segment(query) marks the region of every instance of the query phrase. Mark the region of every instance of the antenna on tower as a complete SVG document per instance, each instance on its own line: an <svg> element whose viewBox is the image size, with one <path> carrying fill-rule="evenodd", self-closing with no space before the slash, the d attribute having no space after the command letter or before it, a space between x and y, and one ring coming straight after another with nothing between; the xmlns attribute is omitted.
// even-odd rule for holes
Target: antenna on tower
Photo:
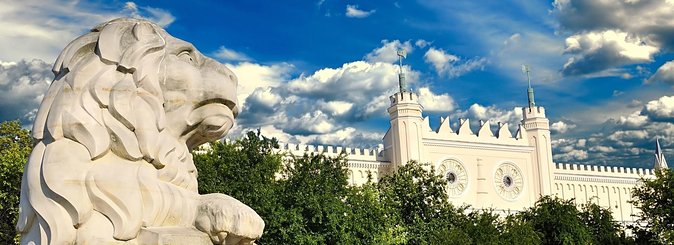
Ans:
<svg viewBox="0 0 674 245"><path fill-rule="evenodd" d="M397 54L399 57L399 88L401 93L407 91L406 83L405 79L405 75L403 71L402 60L404 58L406 58L406 50L404 49L399 49L397 50Z"/></svg>
<svg viewBox="0 0 674 245"><path fill-rule="evenodd" d="M532 86L531 88L530 74L530 70L528 66L523 64L522 67L522 72L526 74L528 83L527 94L528 92L528 100L529 108L531 108L535 107L534 92Z"/></svg>

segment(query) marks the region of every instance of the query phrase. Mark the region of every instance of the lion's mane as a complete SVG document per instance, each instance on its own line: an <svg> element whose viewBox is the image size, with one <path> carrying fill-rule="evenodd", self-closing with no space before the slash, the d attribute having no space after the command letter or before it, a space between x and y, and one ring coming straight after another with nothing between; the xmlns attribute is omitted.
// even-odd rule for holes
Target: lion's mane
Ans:
<svg viewBox="0 0 674 245"><path fill-rule="evenodd" d="M165 79L166 31L149 22L135 19L118 19L100 25L67 45L54 64L53 72L55 77L39 109L32 132L36 143L26 167L22 183L18 229L23 235L25 244L76 243L78 228L86 224L93 212L99 212L109 219L114 228L113 237L118 240L134 239L141 227L165 224L190 226L195 214L184 210L194 210L192 199L196 194L196 178L189 168L194 166L188 148L168 132L161 84ZM109 164L119 158L123 163Z"/></svg>

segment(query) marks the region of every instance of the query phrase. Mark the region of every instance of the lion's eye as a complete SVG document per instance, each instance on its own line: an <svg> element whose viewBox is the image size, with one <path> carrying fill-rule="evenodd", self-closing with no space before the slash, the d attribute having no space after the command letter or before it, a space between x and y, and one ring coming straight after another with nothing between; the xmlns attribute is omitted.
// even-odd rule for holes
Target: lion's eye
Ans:
<svg viewBox="0 0 674 245"><path fill-rule="evenodd" d="M177 55L179 59L181 59L187 62L193 62L193 58L190 51L186 50L184 51L182 51Z"/></svg>

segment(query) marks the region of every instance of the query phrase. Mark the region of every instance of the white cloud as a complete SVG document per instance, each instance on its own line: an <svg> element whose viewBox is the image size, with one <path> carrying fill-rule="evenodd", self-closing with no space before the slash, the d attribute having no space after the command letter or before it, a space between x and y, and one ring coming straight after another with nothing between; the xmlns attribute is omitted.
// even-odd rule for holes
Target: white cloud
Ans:
<svg viewBox="0 0 674 245"><path fill-rule="evenodd" d="M424 111L435 112L446 112L453 111L456 105L452 97L450 97L447 93L441 94L435 94L427 87L422 87L418 89L419 103L424 107Z"/></svg>
<svg viewBox="0 0 674 245"><path fill-rule="evenodd" d="M592 128L575 130L574 134L582 137L577 139L559 139L553 140L553 155L556 161L570 163L648 167L652 167L652 155L655 138L658 137L663 145L666 154L674 143L674 105L674 96L664 96L645 103L640 110L634 111L608 119L598 128Z"/></svg>
<svg viewBox="0 0 674 245"><path fill-rule="evenodd" d="M415 42L415 45L420 48L425 48L427 46L431 45L431 42L425 41L427 40L419 39Z"/></svg>
<svg viewBox="0 0 674 245"><path fill-rule="evenodd" d="M368 103L374 98L383 94L387 96L392 94L398 88L398 66L387 63L370 63L362 61L357 61L343 64L340 68L324 68L319 70L308 76L291 80L287 86L288 90L293 94L315 98L322 98L326 100L345 100L360 105ZM410 70L405 65L404 69L408 79L408 84L415 84L418 79L419 75L418 71Z"/></svg>
<svg viewBox="0 0 674 245"><path fill-rule="evenodd" d="M321 99L318 103L319 107L323 110L331 114L329 115L336 116L343 115L347 113L353 108L354 104L350 102L342 101L332 101L326 102L322 100Z"/></svg>
<svg viewBox="0 0 674 245"><path fill-rule="evenodd" d="M425 62L431 64L435 70L438 75L445 76L452 78L457 77L476 69L482 69L486 63L487 60L484 58L475 58L463 61L458 56L448 53L444 50L430 47L424 56Z"/></svg>
<svg viewBox="0 0 674 245"><path fill-rule="evenodd" d="M639 128L647 124L648 122L648 117L641 114L639 110L627 116L620 116L617 121L617 124L626 127L624 128L635 129Z"/></svg>
<svg viewBox="0 0 674 245"><path fill-rule="evenodd" d="M485 106L478 104L472 104L469 108L464 115L464 117L469 118L476 120L489 120L497 122L509 123L511 125L518 125L522 118L522 112L520 107L516 107L510 110L506 110L500 109L493 105L491 106Z"/></svg>
<svg viewBox="0 0 674 245"><path fill-rule="evenodd" d="M46 1L15 1L10 4L3 4L0 16L0 47L11 47L0 52L0 60L11 61L18 61L22 59L41 59L49 62L55 60L58 54L70 41L88 31L98 24L115 18L135 16L145 18L163 25L168 25L175 19L168 11L150 7L140 7L133 3L82 3L75 1L44 0Z"/></svg>
<svg viewBox="0 0 674 245"><path fill-rule="evenodd" d="M567 132L567 131L572 129L576 127L576 125L574 124L567 123L563 121L558 121L553 123L549 126L552 132L562 134Z"/></svg>
<svg viewBox="0 0 674 245"><path fill-rule="evenodd" d="M235 51L236 50L229 49L223 46L218 47L220 48L212 55L222 61L249 61L252 59L243 53Z"/></svg>
<svg viewBox="0 0 674 245"><path fill-rule="evenodd" d="M369 16L376 12L376 10L365 11L365 10L358 9L358 5L347 5L346 8L346 16L352 18L364 18Z"/></svg>
<svg viewBox="0 0 674 245"><path fill-rule="evenodd" d="M658 68L654 75L649 78L646 82L649 83L653 82L658 81L664 82L670 84L674 84L674 61L669 61L664 64Z"/></svg>
<svg viewBox="0 0 674 245"><path fill-rule="evenodd" d="M28 61L22 60L18 62L0 62L0 99L0 121L13 120L19 119L24 125L28 125L33 120L38 107L53 78L51 71L52 65L40 60L36 60Z"/></svg>
<svg viewBox="0 0 674 245"><path fill-rule="evenodd" d="M297 137L302 141L309 143L318 143L330 145L336 145L354 147L365 147L370 148L374 147L382 142L383 134L376 132L370 132L366 130L358 129L352 127L349 127L327 134Z"/></svg>
<svg viewBox="0 0 674 245"><path fill-rule="evenodd" d="M265 125L259 128L262 135L269 137L277 138L282 143L306 144L327 145L369 148L375 147L380 144L383 137L383 133L374 132L370 132L366 130L349 127L337 130L333 132L323 134L297 135L290 134L272 125ZM230 134L226 137L231 138L236 138L241 136L244 132L257 129L253 128L243 128L239 127L232 130Z"/></svg>
<svg viewBox="0 0 674 245"><path fill-rule="evenodd" d="M572 150L566 153L556 154L554 156L554 160L559 163L563 163L576 162L588 159L588 152L584 150Z"/></svg>
<svg viewBox="0 0 674 245"><path fill-rule="evenodd" d="M610 146L595 146L588 149L592 152L596 152L609 153L617 152L615 151L617 150Z"/></svg>
<svg viewBox="0 0 674 245"><path fill-rule="evenodd" d="M628 64L649 63L653 61L653 56L663 51L674 49L674 22L671 17L674 13L674 3L670 1L654 1L650 0L634 1L606 1L584 0L556 0L553 4L554 8L552 12L558 19L560 32L571 34L567 41L567 48L574 56L568 60L562 72L566 75L581 75L599 72ZM666 78L667 69L662 69L660 73L656 78Z"/></svg>
<svg viewBox="0 0 674 245"><path fill-rule="evenodd" d="M660 51L659 47L646 39L635 36L619 30L607 30L603 31L591 32L569 36L566 40L566 47L565 52L573 55L563 66L562 73L566 75L581 75L604 71L605 70L617 66L649 62L653 60L653 56Z"/></svg>
<svg viewBox="0 0 674 245"><path fill-rule="evenodd" d="M401 42L398 40L389 41L387 40L382 40L381 43L383 44L382 47L377 48L373 50L365 56L365 60L369 62L377 62L394 63L398 61L399 57L397 54L398 49L404 49L408 53L412 53L414 50L414 48L410 42L411 41Z"/></svg>
<svg viewBox="0 0 674 245"><path fill-rule="evenodd" d="M334 120L319 110L317 110L310 113L306 113L296 118L290 118L285 126L284 131L296 134L304 135L309 134L325 134L333 131L338 127L334 124Z"/></svg>
<svg viewBox="0 0 674 245"><path fill-rule="evenodd" d="M273 93L271 87L260 87L255 89L253 93L247 98L246 102L253 104L252 106L258 109L263 109L273 111L282 100L282 98L277 94Z"/></svg>
<svg viewBox="0 0 674 245"><path fill-rule="evenodd" d="M258 88L277 87L290 77L290 72L295 68L290 64L284 63L280 63L267 66L248 62L243 62L235 65L231 64L226 64L236 75L238 79L238 96L239 104L243 107L248 96Z"/></svg>
<svg viewBox="0 0 674 245"><path fill-rule="evenodd" d="M665 121L674 122L674 96L664 96L656 100L650 101L644 106L641 112L643 114L649 116L649 118L655 121Z"/></svg>
<svg viewBox="0 0 674 245"><path fill-rule="evenodd" d="M426 62L432 64L437 72L445 69L449 62L453 62L461 60L456 56L451 54L446 53L444 50L431 47L427 51L424 56Z"/></svg>
<svg viewBox="0 0 674 245"><path fill-rule="evenodd" d="M163 9L146 6L142 7L137 6L134 2L126 2L124 8L124 9L130 17L137 18L146 19L151 21L159 25L164 27L168 27L172 23L175 21L175 17L169 12Z"/></svg>

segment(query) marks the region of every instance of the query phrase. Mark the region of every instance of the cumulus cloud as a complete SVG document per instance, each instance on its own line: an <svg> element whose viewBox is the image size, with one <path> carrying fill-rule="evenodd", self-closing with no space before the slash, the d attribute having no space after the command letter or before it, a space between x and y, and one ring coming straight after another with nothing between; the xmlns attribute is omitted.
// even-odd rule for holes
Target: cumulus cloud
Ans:
<svg viewBox="0 0 674 245"><path fill-rule="evenodd" d="M374 117L388 117L386 110L390 105L389 96L398 90L398 65L390 63L391 58L386 56L388 50L395 56L395 50L399 47L413 48L411 42L393 41L382 41L382 45L363 57L369 61L356 61L345 63L338 67L326 67L308 74L292 75L294 67L285 64L263 65L250 62L242 62L235 65L229 65L239 78L240 83L239 96L240 103L244 105L239 118L236 133L245 129L266 128L270 134L278 135L279 139L305 143L372 145L381 143L382 133L372 133L352 126ZM420 101L427 111L453 111L456 105L452 97L445 93L441 94L434 93L427 85L419 84L420 71L413 70L408 66L402 66L412 87L417 87L417 92L420 96Z"/></svg>
<svg viewBox="0 0 674 245"><path fill-rule="evenodd" d="M585 160L588 158L588 152L584 150L575 150L575 149L568 152L557 154L554 155L554 160L562 163L575 162Z"/></svg>
<svg viewBox="0 0 674 245"><path fill-rule="evenodd" d="M269 65L264 65L248 62L243 62L236 64L226 64L237 76L239 82L238 91L237 89L239 103L243 109L245 105L247 97L254 91L259 88L277 87L289 78L294 68L293 65L285 63L280 63Z"/></svg>
<svg viewBox="0 0 674 245"><path fill-rule="evenodd" d="M431 44L431 42L421 39L418 39L415 43L416 46L420 48L425 48L427 46Z"/></svg>
<svg viewBox="0 0 674 245"><path fill-rule="evenodd" d="M23 125L29 125L33 120L41 101L53 78L51 71L52 65L40 60L34 60L30 61L22 60L18 62L0 62L0 99L0 121L13 120L19 119Z"/></svg>
<svg viewBox="0 0 674 245"><path fill-rule="evenodd" d="M305 144L343 146L367 148L373 148L382 143L383 134L378 132L372 132L365 130L348 127L328 133L322 134L298 135L290 134L283 130L278 128L273 125L265 125L258 128L243 128L239 127L232 130L234 131L228 135L228 138L235 138L243 132L259 129L262 135L276 138L282 143Z"/></svg>
<svg viewBox="0 0 674 245"><path fill-rule="evenodd" d="M562 71L564 75L585 75L628 64L649 63L653 60L653 56L663 51L671 51L674 43L674 22L671 21L671 17L674 13L674 2L657 0L627 1L562 0L556 0L553 4L554 8L552 12L559 21L559 28L562 32L571 34L566 42L567 52L573 55L567 62ZM668 77L665 73L672 73L667 69L662 69L660 75L651 79L656 80Z"/></svg>
<svg viewBox="0 0 674 245"><path fill-rule="evenodd" d="M649 102L642 108L641 114L647 116L652 120L657 121L674 122L674 96L664 96L658 99Z"/></svg>
<svg viewBox="0 0 674 245"><path fill-rule="evenodd" d="M368 54L364 57L366 61L371 62L377 62L394 63L398 61L399 57L397 54L397 50L404 49L407 53L411 53L415 50L410 41L402 42L398 40L389 41L387 40L382 40L382 47L377 48L373 50Z"/></svg>
<svg viewBox="0 0 674 245"><path fill-rule="evenodd" d="M229 49L223 46L220 46L218 50L212 55L216 57L216 58L222 61L230 62L243 61L249 61L252 59L243 53L235 51L236 50Z"/></svg>
<svg viewBox="0 0 674 245"><path fill-rule="evenodd" d="M642 127L648 123L648 117L644 115L642 115L640 111L638 111L626 116L620 116L617 121L616 123L621 126L625 129L636 129Z"/></svg>
<svg viewBox="0 0 674 245"><path fill-rule="evenodd" d="M562 71L563 75L580 75L589 74L606 70L618 66L649 62L653 60L653 55L660 51L659 47L645 39L635 36L631 36L627 32L612 30L605 30L607 31L592 32L574 35L566 38L566 48L565 53L574 55L564 64Z"/></svg>
<svg viewBox="0 0 674 245"><path fill-rule="evenodd" d="M343 100L345 99L361 104L370 102L374 97L384 94L388 95L392 94L398 87L398 66L387 63L372 63L361 61L356 61L343 64L340 68L323 68L308 76L298 78L290 81L287 86L289 91L297 95L306 96L312 98L322 98L328 100ZM415 84L419 77L419 71L410 70L408 66L403 66L408 79L408 84Z"/></svg>
<svg viewBox="0 0 674 245"><path fill-rule="evenodd" d="M551 129L552 133L561 134L565 133L570 130L576 127L576 125L571 123L569 123L562 121L559 121L555 122L550 125L550 131Z"/></svg>
<svg viewBox="0 0 674 245"><path fill-rule="evenodd" d="M674 61L669 61L664 64L658 68L654 75L649 78L646 82L648 83L657 82L655 81L664 82L670 84L674 84Z"/></svg>
<svg viewBox="0 0 674 245"><path fill-rule="evenodd" d="M147 6L139 6L132 2L124 3L89 3L85 4L77 1L44 0L46 1L15 1L10 4L5 4L0 12L0 37L0 46L11 47L0 52L0 60L11 61L18 61L22 59L31 59L35 58L47 61L53 61L64 46L78 36L86 32L98 24L118 17L138 17L147 19L166 26L176 19L168 11Z"/></svg>
<svg viewBox="0 0 674 245"><path fill-rule="evenodd" d="M377 11L375 10L366 11L364 10L358 9L358 5L347 5L346 8L346 16L352 18L364 18L369 16L375 13Z"/></svg>
<svg viewBox="0 0 674 245"><path fill-rule="evenodd" d="M419 103L424 107L424 111L433 112L446 112L453 111L456 105L452 97L447 94L435 94L427 87L422 87L418 89Z"/></svg>
<svg viewBox="0 0 674 245"><path fill-rule="evenodd" d="M127 12L128 16L135 18L147 19L163 27L167 27L175 21L175 17L171 13L166 10L158 8L147 6L139 6L133 2L126 2L124 7L124 11Z"/></svg>
<svg viewBox="0 0 674 245"><path fill-rule="evenodd" d="M484 58L475 58L463 61L462 59L455 55L446 52L445 50L432 47L430 47L425 54L424 57L425 62L432 65L432 66L438 75L445 76L451 78L457 77L476 69L482 69L486 63L487 60Z"/></svg>
<svg viewBox="0 0 674 245"><path fill-rule="evenodd" d="M576 135L585 135L579 138L565 138L553 140L553 154L555 161L562 163L572 163L646 167L647 168L653 167L651 154L654 150L655 138L659 138L666 155L672 154L671 147L674 143L674 105L674 96L664 96L641 105L641 109L608 120L601 125L601 129L590 132L581 132Z"/></svg>
<svg viewBox="0 0 674 245"><path fill-rule="evenodd" d="M458 122L457 118L465 118L470 119L471 125L475 130L480 126L478 121L490 121L493 126L496 127L497 123L508 123L509 129L511 133L515 133L522 119L522 111L521 107L516 107L512 109L502 109L494 105L486 106L475 103L466 110L458 110L449 117L454 119L452 123L452 127L458 127Z"/></svg>

